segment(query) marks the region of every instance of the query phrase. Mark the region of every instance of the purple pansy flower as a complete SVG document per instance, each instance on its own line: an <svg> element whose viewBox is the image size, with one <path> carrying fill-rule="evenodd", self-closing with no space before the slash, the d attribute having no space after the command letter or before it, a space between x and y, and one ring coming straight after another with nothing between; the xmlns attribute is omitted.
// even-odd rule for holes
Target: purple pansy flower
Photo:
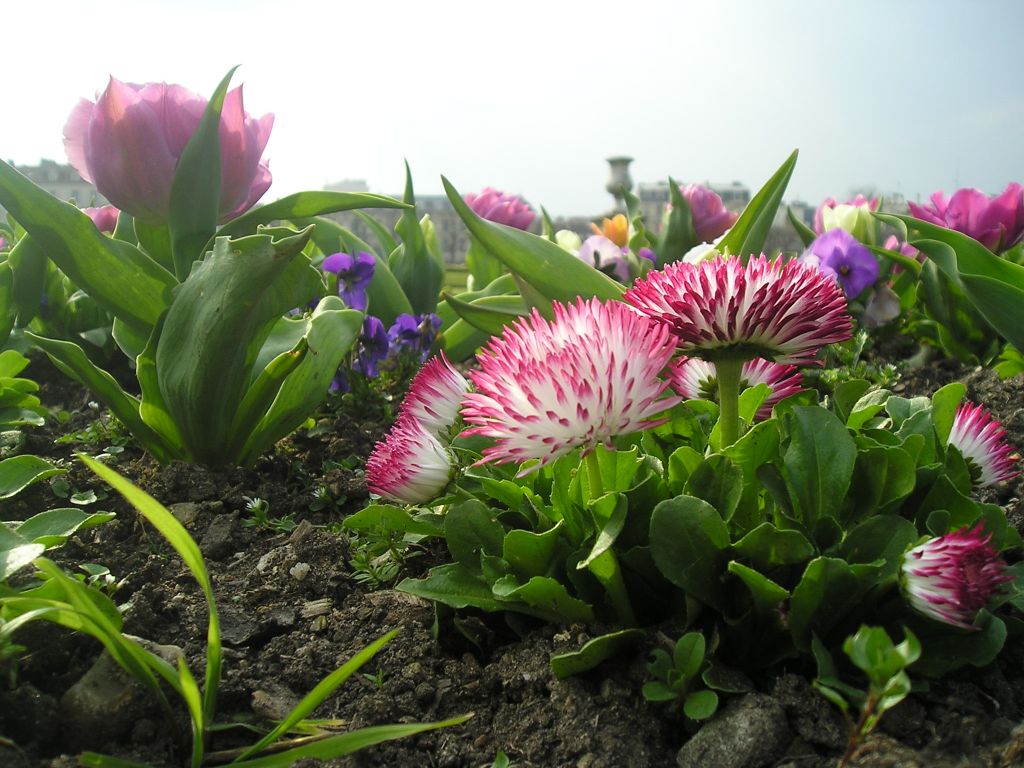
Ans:
<svg viewBox="0 0 1024 768"><path fill-rule="evenodd" d="M389 344L388 334L379 318L369 315L364 320L362 332L357 343L357 347L352 368L368 378L374 378L379 374L378 363L388 356Z"/></svg>
<svg viewBox="0 0 1024 768"><path fill-rule="evenodd" d="M332 273L337 275L338 283L338 294L348 307L362 311L367 309L367 303L366 289L374 275L375 261L373 255L366 252L359 252L355 256L345 253L336 253L325 258L321 266L323 271Z"/></svg>
<svg viewBox="0 0 1024 768"><path fill-rule="evenodd" d="M839 228L830 230L816 238L799 260L815 265L820 272L834 277L839 283L848 299L856 297L867 287L875 282L878 278L880 270L877 261L870 251L848 232Z"/></svg>
<svg viewBox="0 0 1024 768"><path fill-rule="evenodd" d="M436 314L412 315L403 313L398 316L395 322L388 330L387 334L392 352L396 354L406 351L417 354L421 363L426 360L440 330L441 320Z"/></svg>

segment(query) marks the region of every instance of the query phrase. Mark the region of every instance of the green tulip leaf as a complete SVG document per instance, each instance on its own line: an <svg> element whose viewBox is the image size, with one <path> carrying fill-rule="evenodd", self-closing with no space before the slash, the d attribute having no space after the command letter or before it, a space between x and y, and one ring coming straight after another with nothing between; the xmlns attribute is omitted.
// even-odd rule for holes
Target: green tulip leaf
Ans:
<svg viewBox="0 0 1024 768"><path fill-rule="evenodd" d="M4 581L17 571L26 566L45 551L45 545L27 539L10 529L6 524L0 522L0 582Z"/></svg>
<svg viewBox="0 0 1024 768"><path fill-rule="evenodd" d="M5 162L0 161L0 205L7 209L35 241L35 246L55 263L74 284L85 290L96 303L124 321L148 333L171 301L171 292L178 282L173 275L133 245L110 238L98 231L89 217L74 206L58 200L26 178Z"/></svg>
<svg viewBox="0 0 1024 768"><path fill-rule="evenodd" d="M487 221L476 215L449 181L442 177L446 192L455 210L476 240L511 271L535 289L548 301L570 302L578 297L607 299L620 299L624 289L620 284L577 258L549 240L521 230Z"/></svg>
<svg viewBox="0 0 1024 768"><path fill-rule="evenodd" d="M453 296L445 295L444 298L450 308L460 317L472 326L491 336L500 335L506 327L522 317L528 316L529 312L522 298L515 295L486 296L475 299L471 302L465 302Z"/></svg>
<svg viewBox="0 0 1024 768"><path fill-rule="evenodd" d="M411 171L405 163L406 179L404 201L407 206L395 228L403 241L389 257L388 265L404 292L416 314L432 313L436 308L441 287L444 281L444 264L431 254L417 216Z"/></svg>
<svg viewBox="0 0 1024 768"><path fill-rule="evenodd" d="M774 222L787 186L796 164L799 151L795 150L752 199L729 231L716 246L720 252L738 256L745 262L749 257L758 255L763 251L765 242Z"/></svg>
<svg viewBox="0 0 1024 768"><path fill-rule="evenodd" d="M48 260L46 254L35 239L27 235L22 237L8 255L8 260L13 271L13 301L16 307L18 326L25 327L38 314L45 288Z"/></svg>

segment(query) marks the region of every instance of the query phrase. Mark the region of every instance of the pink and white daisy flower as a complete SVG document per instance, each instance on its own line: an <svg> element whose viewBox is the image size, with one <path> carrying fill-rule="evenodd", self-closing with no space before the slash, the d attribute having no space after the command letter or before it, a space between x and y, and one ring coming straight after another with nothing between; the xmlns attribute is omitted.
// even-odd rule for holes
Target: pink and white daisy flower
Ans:
<svg viewBox="0 0 1024 768"><path fill-rule="evenodd" d="M967 461L976 486L985 487L1016 477L1019 473L1013 469L1020 457L1014 451L1011 445L1004 441L1006 432L985 408L964 402L957 411L947 444L955 446Z"/></svg>
<svg viewBox="0 0 1024 768"><path fill-rule="evenodd" d="M905 553L901 565L901 579L904 595L912 607L933 619L969 630L977 630L973 622L979 610L985 607L1001 590L1003 585L1013 580L1004 561L990 544L991 534L983 535L983 525L979 523L970 529L965 528L941 537L931 539Z"/></svg>
<svg viewBox="0 0 1024 768"><path fill-rule="evenodd" d="M366 464L367 485L370 491L383 497L405 504L420 504L430 501L439 496L449 482L452 471L452 459L447 449L420 423L407 415L402 414L385 439L376 445Z"/></svg>
<svg viewBox="0 0 1024 768"><path fill-rule="evenodd" d="M663 422L659 415L682 399L676 396L663 397L669 384L658 377L676 349L668 329L619 302L579 301L572 305L554 304L554 321L548 322L537 312L516 322L478 354L479 369L468 374L477 389L464 397L463 417L472 427L463 434L495 437L496 444L485 449L481 463L523 462L535 458L543 465L579 447L586 452L618 435L639 431Z"/></svg>
<svg viewBox="0 0 1024 768"><path fill-rule="evenodd" d="M763 383L771 387L771 393L764 400L755 417L758 422L770 418L775 404L803 389L802 377L797 366L779 364L760 358L744 362L741 371L740 390ZM683 357L671 363L667 372L672 388L686 399L700 399L715 400L717 393L717 374L714 364L698 358Z"/></svg>
<svg viewBox="0 0 1024 768"><path fill-rule="evenodd" d="M414 377L408 393L401 406L401 413L407 415L420 423L427 431L436 436L448 431L456 421L463 396L469 389L469 383L463 375L455 370L442 352L427 362Z"/></svg>
<svg viewBox="0 0 1024 768"><path fill-rule="evenodd" d="M794 260L783 263L780 259L770 260L762 254L743 265L740 259L732 257L692 263L677 262L660 271L650 272L625 293L626 301L671 329L683 353L709 360L763 358L783 364L814 364L817 350L824 345L849 339L852 334L852 321L847 311L845 297L836 283L813 267Z"/></svg>

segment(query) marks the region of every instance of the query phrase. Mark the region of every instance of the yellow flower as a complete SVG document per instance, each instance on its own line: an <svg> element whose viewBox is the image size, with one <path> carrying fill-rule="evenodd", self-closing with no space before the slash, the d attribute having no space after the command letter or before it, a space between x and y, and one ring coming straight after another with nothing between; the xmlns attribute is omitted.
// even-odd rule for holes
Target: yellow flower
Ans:
<svg viewBox="0 0 1024 768"><path fill-rule="evenodd" d="M612 219L604 218L600 228L595 224L591 224L593 231L597 234L606 237L620 247L626 247L629 239L629 224L625 215L621 214L617 214Z"/></svg>

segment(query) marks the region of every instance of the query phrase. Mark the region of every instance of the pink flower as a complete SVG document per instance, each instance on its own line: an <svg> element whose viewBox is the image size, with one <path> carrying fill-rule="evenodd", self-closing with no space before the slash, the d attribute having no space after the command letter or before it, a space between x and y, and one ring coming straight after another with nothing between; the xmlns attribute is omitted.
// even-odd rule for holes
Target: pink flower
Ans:
<svg viewBox="0 0 1024 768"><path fill-rule="evenodd" d="M112 77L107 88L94 103L83 98L71 113L64 129L66 155L76 170L115 206L140 219L160 223L168 219L171 185L183 150L198 126L208 100L180 86L156 82L143 85L124 83ZM244 111L241 86L227 93L220 122L221 188L218 219L223 222L236 217L256 203L272 183L267 163L260 161L273 125L273 114L254 120Z"/></svg>
<svg viewBox="0 0 1024 768"><path fill-rule="evenodd" d="M680 191L690 207L693 225L696 236L700 242L712 242L730 228L738 218L738 214L726 209L720 196L708 188L698 184L680 185Z"/></svg>
<svg viewBox="0 0 1024 768"><path fill-rule="evenodd" d="M107 205L100 207L91 207L83 208L82 212L89 216L98 230L102 232L113 233L116 227L119 211L114 205Z"/></svg>
<svg viewBox="0 0 1024 768"><path fill-rule="evenodd" d="M877 197L869 199L862 194L857 194L854 198L843 203L839 203L836 198L832 197L825 198L816 210L813 223L814 231L817 235L823 234L826 230L823 217L825 209L834 209L838 206L842 205L866 209L873 212L878 210L880 199Z"/></svg>
<svg viewBox="0 0 1024 768"><path fill-rule="evenodd" d="M442 351L439 356L431 359L423 366L413 379L408 393L402 404L401 413L419 422L427 431L436 436L448 431L457 419L463 396L469 389L469 384L463 375L453 368Z"/></svg>
<svg viewBox="0 0 1024 768"><path fill-rule="evenodd" d="M377 444L366 463L366 480L370 491L386 498L405 504L421 504L433 500L443 491L451 476L452 462L449 452L422 424L407 415L402 414L385 439Z"/></svg>
<svg viewBox="0 0 1024 768"><path fill-rule="evenodd" d="M1005 433L998 421L994 420L989 412L980 406L964 402L957 411L947 444L956 447L968 463L976 486L984 487L1008 480L1020 474L1012 469L1020 457L1013 452L1013 447L1004 441Z"/></svg>
<svg viewBox="0 0 1024 768"><path fill-rule="evenodd" d="M961 232L980 242L991 251L998 253L1015 245L1024 234L1024 187L1017 183L1010 183L1000 195L991 198L975 188L964 188L956 191L949 200L941 190L931 195L931 204L923 206L908 202L911 213L916 218Z"/></svg>
<svg viewBox="0 0 1024 768"><path fill-rule="evenodd" d="M625 293L624 300L671 329L683 354L710 360L766 358L778 363L813 364L818 349L823 345L848 339L852 336L852 321L847 311L845 298L837 283L814 267L794 260L784 263L778 259L769 261L763 254L744 265L739 258L718 258L695 263L676 262L659 271L650 272Z"/></svg>
<svg viewBox="0 0 1024 768"><path fill-rule="evenodd" d="M504 193L489 187L478 194L466 194L464 200L476 214L483 218L493 222L524 230L528 230L534 219L536 214L526 201L517 195Z"/></svg>
<svg viewBox="0 0 1024 768"><path fill-rule="evenodd" d="M582 298L572 305L554 304L554 321L548 322L535 310L530 318L522 318L478 354L479 369L468 374L477 390L465 396L462 414L466 422L474 426L463 434L494 437L496 444L484 450L481 462L508 463L539 459L542 466L579 447L586 452L616 436L635 432L662 423L660 414L681 400L677 396L662 397L669 384L658 377L676 348L667 330L620 302L602 303L595 298L585 302Z"/></svg>
<svg viewBox="0 0 1024 768"><path fill-rule="evenodd" d="M886 250L897 252L904 256L921 261L924 257L921 255L919 250L905 242L900 241L895 235L890 235L886 240L882 247ZM892 268L895 270L899 265L896 265Z"/></svg>
<svg viewBox="0 0 1024 768"><path fill-rule="evenodd" d="M783 365L760 358L744 362L741 373L740 390L763 383L771 387L771 392L761 405L755 417L759 421L770 418L775 404L803 389L802 378L796 365ZM717 392L717 373L713 364L699 358L684 357L670 363L668 377L673 389L686 399L700 399L715 400Z"/></svg>
<svg viewBox="0 0 1024 768"><path fill-rule="evenodd" d="M1006 570L1006 563L989 543L992 534L982 535L983 524L979 523L969 530L965 528L941 537L931 539L904 554L901 567L901 581L904 594L911 606L930 618L968 630L977 630L973 623L977 613L989 603L1013 577Z"/></svg>

